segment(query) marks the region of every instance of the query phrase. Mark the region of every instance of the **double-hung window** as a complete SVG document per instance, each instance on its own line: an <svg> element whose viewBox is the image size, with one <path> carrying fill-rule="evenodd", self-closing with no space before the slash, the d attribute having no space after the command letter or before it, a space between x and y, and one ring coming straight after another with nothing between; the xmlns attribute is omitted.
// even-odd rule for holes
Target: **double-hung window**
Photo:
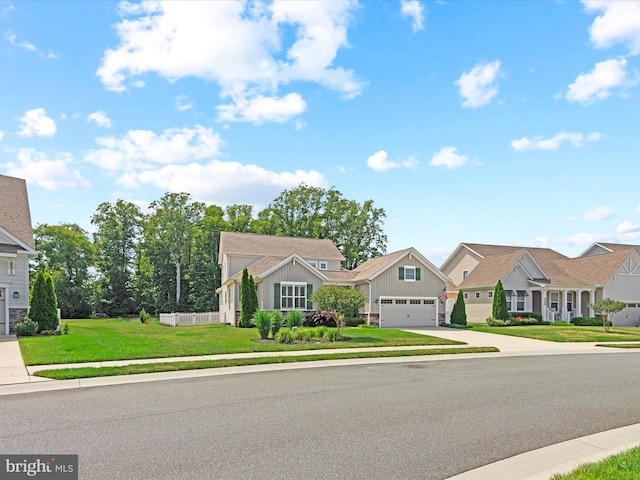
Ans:
<svg viewBox="0 0 640 480"><path fill-rule="evenodd" d="M16 274L15 269L15 261L13 260L9 260L8 263L8 275L12 276Z"/></svg>
<svg viewBox="0 0 640 480"><path fill-rule="evenodd" d="M290 282L281 282L281 310L306 310L307 291L307 287L306 283Z"/></svg>

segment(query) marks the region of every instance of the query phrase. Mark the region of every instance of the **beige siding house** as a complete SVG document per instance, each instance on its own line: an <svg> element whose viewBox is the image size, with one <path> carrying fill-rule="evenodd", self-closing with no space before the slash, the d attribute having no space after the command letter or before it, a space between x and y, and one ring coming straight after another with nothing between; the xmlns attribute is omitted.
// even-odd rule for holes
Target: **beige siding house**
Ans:
<svg viewBox="0 0 640 480"><path fill-rule="evenodd" d="M449 257L441 267L442 271L451 277L454 283L448 286L449 295L453 296L459 289L463 291L467 308L467 314L469 322L484 322L491 314L493 288L499 280L503 283L510 311L515 315L519 312L539 312L546 321L567 321L576 316L593 316L595 312L587 306L605 297L627 302L627 308L613 317L614 325L640 325L640 246L598 243L593 245L577 258L569 258L551 249L462 243Z"/></svg>
<svg viewBox="0 0 640 480"><path fill-rule="evenodd" d="M36 254L31 221L26 182L22 179L0 175L0 335L7 335L13 333L15 324L22 321L28 312L29 304L29 258Z"/></svg>
<svg viewBox="0 0 640 480"><path fill-rule="evenodd" d="M360 290L366 297L365 305L359 314L370 323L378 323L384 327L405 327L436 326L445 320L445 303L440 300L449 279L415 249L410 248L369 260L352 271L343 270L340 265L344 258L335 245L327 240L222 232L220 243L220 257L222 264L222 285L218 291L220 298L220 310L225 322L235 324L239 315L239 286L243 268L247 268L256 281L260 309L285 311L296 309L306 311L315 309L309 298L313 292L322 286L332 284Z"/></svg>

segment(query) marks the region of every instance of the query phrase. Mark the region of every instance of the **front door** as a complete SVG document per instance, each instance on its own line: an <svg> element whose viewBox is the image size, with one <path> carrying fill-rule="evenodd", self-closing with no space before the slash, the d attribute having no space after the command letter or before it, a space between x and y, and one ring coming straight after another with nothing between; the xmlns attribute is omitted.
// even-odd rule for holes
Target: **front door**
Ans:
<svg viewBox="0 0 640 480"><path fill-rule="evenodd" d="M6 324L7 318L6 320L5 297L5 289L0 287L0 335L5 335L6 331Z"/></svg>

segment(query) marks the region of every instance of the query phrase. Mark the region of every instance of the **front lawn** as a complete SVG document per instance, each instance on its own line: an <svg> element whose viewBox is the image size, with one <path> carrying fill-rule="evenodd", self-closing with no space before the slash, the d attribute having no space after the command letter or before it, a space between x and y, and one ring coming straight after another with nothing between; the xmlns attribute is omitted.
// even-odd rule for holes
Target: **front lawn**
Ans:
<svg viewBox="0 0 640 480"><path fill-rule="evenodd" d="M504 327L493 327L483 324L473 324L473 330L475 331L499 334L558 342L611 342L640 341L640 328L634 327L610 327L610 333L605 333L603 327L587 327L552 325L539 325Z"/></svg>
<svg viewBox="0 0 640 480"><path fill-rule="evenodd" d="M637 480L640 476L640 446L628 451L608 458L599 462L584 465L567 474L561 474L553 476L550 480L602 480L606 479L625 480Z"/></svg>
<svg viewBox="0 0 640 480"><path fill-rule="evenodd" d="M330 343L284 344L251 342L261 337L256 329L245 329L216 325L171 327L162 325L155 321L145 325L137 321L124 321L116 319L97 319L93 320L70 320L61 322L69 324L70 335L32 337L18 337L25 365L36 365L188 356L236 353L324 349L331 348L437 345L453 345L462 343L393 329L361 328L345 328L344 334L352 340Z"/></svg>

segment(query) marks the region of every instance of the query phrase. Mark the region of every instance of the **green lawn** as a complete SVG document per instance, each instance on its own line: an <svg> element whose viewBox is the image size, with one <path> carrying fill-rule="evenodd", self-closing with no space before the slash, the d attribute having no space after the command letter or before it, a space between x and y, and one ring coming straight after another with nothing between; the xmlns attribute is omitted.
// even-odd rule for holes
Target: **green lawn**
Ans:
<svg viewBox="0 0 640 480"><path fill-rule="evenodd" d="M584 465L573 471L567 474L553 476L550 480L631 480L637 480L640 476L640 446L628 451L608 458L600 462Z"/></svg>
<svg viewBox="0 0 640 480"><path fill-rule="evenodd" d="M483 332L499 334L543 340L558 342L611 342L640 341L640 328L634 327L610 327L610 333L605 333L603 327L586 327L545 325L504 327L493 327L482 324L473 324L473 330Z"/></svg>
<svg viewBox="0 0 640 480"><path fill-rule="evenodd" d="M115 367L106 367L68 368L38 371L33 375L54 379L72 379L145 373L202 369L265 364L284 363L361 358L399 357L452 354L498 352L496 347L459 347L457 348L446 348L392 351L387 350L368 352L359 352L312 354L296 356L283 356L235 359L211 360L145 364L137 364Z"/></svg>
<svg viewBox="0 0 640 480"><path fill-rule="evenodd" d="M146 324L135 321L124 321L116 319L98 319L94 320L70 320L61 322L70 324L70 335L35 337L20 337L19 342L25 365L35 365L152 358L235 353L323 349L331 348L401 346L436 345L452 345L461 343L444 339L406 332L394 329L346 328L344 334L352 339L348 341L329 343L293 344L257 343L250 341L259 338L257 330L215 325L170 327L161 325L156 321Z"/></svg>

